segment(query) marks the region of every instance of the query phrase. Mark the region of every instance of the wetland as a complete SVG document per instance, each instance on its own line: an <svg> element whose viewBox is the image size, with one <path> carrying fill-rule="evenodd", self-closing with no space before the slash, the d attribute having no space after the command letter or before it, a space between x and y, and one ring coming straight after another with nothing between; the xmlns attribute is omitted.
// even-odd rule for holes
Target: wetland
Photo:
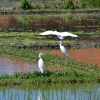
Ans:
<svg viewBox="0 0 100 100"><path fill-rule="evenodd" d="M67 100L65 99L72 100L89 100L93 99L98 100L100 99L99 93L100 93L100 41L100 18L98 14L90 14L86 15L82 13L83 14L74 14L69 13L65 14L55 15L50 14L46 16L46 15L24 15L10 15L0 16L0 99L13 100L13 99L18 100L46 100ZM40 36L39 33L47 30L68 31L74 34L78 34L78 38L66 37L63 41L62 39L63 44L66 48L68 53L68 57L64 58L61 53L59 47L59 39L55 36ZM44 75L40 73L37 63L39 58L38 57L39 52L44 53L43 59L45 63L45 68Z"/></svg>

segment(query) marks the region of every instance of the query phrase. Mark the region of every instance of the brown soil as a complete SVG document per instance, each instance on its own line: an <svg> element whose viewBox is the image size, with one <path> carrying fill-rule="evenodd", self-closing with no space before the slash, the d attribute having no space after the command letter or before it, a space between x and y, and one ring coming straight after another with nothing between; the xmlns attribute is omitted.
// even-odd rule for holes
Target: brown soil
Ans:
<svg viewBox="0 0 100 100"><path fill-rule="evenodd" d="M68 54L68 58L75 59L75 60L89 64L97 64L100 69L100 48L96 49L98 48L88 48L86 49L77 49L73 50L71 49L67 50ZM63 56L60 50L50 50L49 53L52 54L53 54L63 57ZM66 58L67 60L67 57Z"/></svg>

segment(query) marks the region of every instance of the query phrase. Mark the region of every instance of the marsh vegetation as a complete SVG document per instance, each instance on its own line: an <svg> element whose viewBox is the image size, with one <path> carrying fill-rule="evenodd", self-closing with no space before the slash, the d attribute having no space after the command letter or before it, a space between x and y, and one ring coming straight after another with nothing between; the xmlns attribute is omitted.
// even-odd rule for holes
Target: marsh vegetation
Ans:
<svg viewBox="0 0 100 100"><path fill-rule="evenodd" d="M0 30L0 53L2 57L8 57L14 59L19 59L19 57L22 61L26 61L33 62L37 65L38 57L38 53L39 53L36 49L31 47L33 45L37 46L44 45L54 45L56 44L59 48L58 44L58 40L57 37L51 36L46 37L44 36L39 36L39 33L44 31L47 30L68 31L73 32L71 33L76 34L80 37L79 38L75 38L67 37L66 38L63 42L63 43L68 45L72 43L75 44L75 48L78 46L77 43L83 43L87 44L87 41L92 43L96 42L98 45L95 47L99 48L99 44L98 44L100 40L99 37L99 29L100 25L99 20L99 16L97 15L88 15L81 14L79 17L79 14L74 15L70 13L66 14L58 15L50 15L46 16L44 15L40 16L40 15L31 16L27 16L23 18L23 16L1 16L1 25L3 21L6 21L4 26L0 25L2 26ZM44 82L47 83L64 83L91 82L99 82L99 78L100 74L98 67L96 64L86 64L82 62L77 61L74 59L69 59L71 58L64 59L61 57L56 55L46 54L43 58L45 62L45 66L50 66L52 69L53 67L56 69L50 70L46 69L43 75L39 72L18 73L12 76L6 75L1 75L1 84L5 84L9 85L14 84L24 84L24 82L27 84L36 84ZM20 48L23 44L24 48ZM55 70L58 69L59 67L59 70ZM23 82L20 81L23 80ZM7 19L9 20L4 20ZM82 34L84 33L85 35ZM44 49L46 48L41 48Z"/></svg>
<svg viewBox="0 0 100 100"><path fill-rule="evenodd" d="M100 98L99 93L100 95L100 85L96 83L100 83L100 71L99 67L100 67L98 63L94 63L94 61L98 61L100 59L99 55L100 51L100 19L99 14L100 10L95 8L99 8L100 6L99 0L95 0L95 2L92 0L80 0L83 2L79 2L71 0L65 1L67 0L60 0L58 3L58 0L51 0L54 2L43 2L37 3L29 2L26 0L21 0L19 5L18 1L16 5L11 6L11 5L16 3L16 1L11 3L10 8L9 6L10 2L2 0L2 2L0 2L0 6L7 6L0 8L0 62L0 99L5 100L16 100L14 99L23 100L35 100L40 99L51 100L67 100L65 99L72 100L90 100L94 99L95 100L99 100ZM63 40L63 44L67 49L70 56L64 59L58 51L59 46L57 37L53 36L39 36L40 32L46 31L47 30L68 31L79 36L78 38L67 37ZM40 73L40 71L34 68L38 68L37 64L38 60L38 56L39 52L43 52L46 54L42 57L45 63L45 69L43 74ZM16 68L10 68L11 64L10 60L12 60ZM84 56L88 58L88 62L84 62ZM79 48L83 48L81 54L76 52L82 50ZM81 59L80 60L76 59L78 55ZM30 68L28 65L30 62L32 65ZM51 52L52 48L56 53ZM7 61L5 63L4 57ZM26 67L25 72L23 69ZM88 84L82 84L84 83L90 83ZM92 63L89 62L91 59ZM4 68L7 67L8 69ZM90 56L87 55L90 54ZM22 68L22 70L19 69ZM40 0L43 1L45 0ZM12 70L13 69L13 73Z"/></svg>

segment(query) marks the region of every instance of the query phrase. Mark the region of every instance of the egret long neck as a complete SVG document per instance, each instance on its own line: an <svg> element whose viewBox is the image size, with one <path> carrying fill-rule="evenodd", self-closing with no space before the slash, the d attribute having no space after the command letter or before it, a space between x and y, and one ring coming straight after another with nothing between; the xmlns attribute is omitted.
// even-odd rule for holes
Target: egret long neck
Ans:
<svg viewBox="0 0 100 100"><path fill-rule="evenodd" d="M62 46L62 42L60 42L60 46Z"/></svg>
<svg viewBox="0 0 100 100"><path fill-rule="evenodd" d="M43 56L39 55L39 58L42 59L42 57Z"/></svg>

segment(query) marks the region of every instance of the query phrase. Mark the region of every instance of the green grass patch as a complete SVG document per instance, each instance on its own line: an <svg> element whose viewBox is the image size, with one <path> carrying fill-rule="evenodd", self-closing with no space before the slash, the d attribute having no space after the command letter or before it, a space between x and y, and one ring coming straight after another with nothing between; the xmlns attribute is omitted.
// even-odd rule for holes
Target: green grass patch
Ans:
<svg viewBox="0 0 100 100"><path fill-rule="evenodd" d="M0 84L3 85L26 85L37 84L35 85L39 84L39 85L44 83L47 84L45 83L49 84L53 84L68 83L82 83L95 82L99 82L100 80L99 78L100 74L100 73L97 74L85 72L86 71L82 71L75 69L69 69L71 70L63 71L51 71L45 70L43 74L40 74L42 73L35 71L37 72L30 72L22 74L23 73L18 73L11 76L7 75L4 75L0 76Z"/></svg>
<svg viewBox="0 0 100 100"><path fill-rule="evenodd" d="M46 67L47 66L49 65L52 69L52 67L61 68L61 70L53 70L51 71L47 70L46 69L42 75L41 73L36 71L34 72L21 73L17 73L13 75L0 75L0 84L3 85L7 85L30 84L54 83L77 83L94 82L100 82L100 72L97 66L95 65L90 65L79 62L76 61L68 58L66 59L64 59L58 56L54 55L47 54L43 56L43 59ZM38 57L38 52L27 49L28 50L18 49L18 48L3 46L5 47L0 48L0 52L1 56L6 57L12 58L15 59L19 59L19 58L23 60L24 61L28 61L32 62L37 63L39 58Z"/></svg>
<svg viewBox="0 0 100 100"><path fill-rule="evenodd" d="M40 44L45 44L54 43L52 44L58 43L58 40L56 36L55 35L53 40L53 36L48 36L49 37L45 36L41 36L38 34L42 32L7 32L9 33L5 32L0 32L0 45L14 45L25 44L23 45L37 44L37 43ZM70 40L64 40L64 42L66 42L70 43L74 42L74 40L68 41ZM55 42L55 37L56 39L57 42ZM52 39L47 39L50 38L51 38L52 37Z"/></svg>

